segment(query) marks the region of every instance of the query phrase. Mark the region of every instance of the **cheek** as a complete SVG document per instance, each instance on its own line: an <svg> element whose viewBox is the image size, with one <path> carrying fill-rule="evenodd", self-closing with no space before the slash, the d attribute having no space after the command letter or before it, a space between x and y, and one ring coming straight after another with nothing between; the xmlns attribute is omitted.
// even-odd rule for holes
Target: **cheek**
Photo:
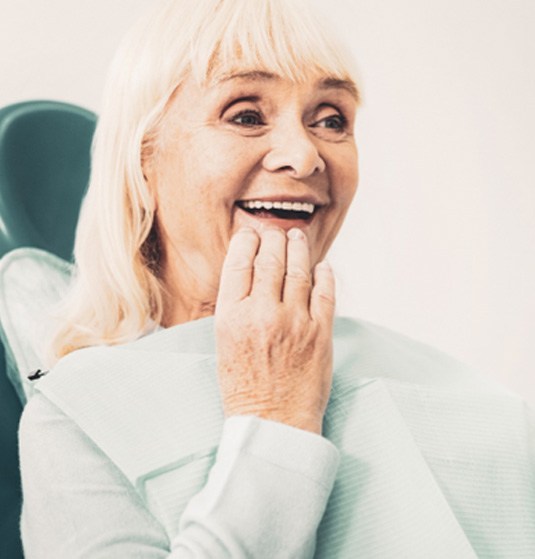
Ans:
<svg viewBox="0 0 535 559"><path fill-rule="evenodd" d="M356 192L359 178L358 165L358 158L356 150L354 152L348 153L346 157L341 157L337 162L332 178L333 197L337 206L342 210L348 208Z"/></svg>
<svg viewBox="0 0 535 559"><path fill-rule="evenodd" d="M242 139L224 134L214 135L205 149L197 149L189 155L186 163L187 169L185 175L186 181L195 192L190 197L197 197L203 201L208 208L230 208L246 187L256 162L256 157L253 149Z"/></svg>
<svg viewBox="0 0 535 559"><path fill-rule="evenodd" d="M348 182L351 186L353 194L356 190L359 176L359 159L357 147L353 144L350 151L340 164L343 166L343 173L347 178Z"/></svg>

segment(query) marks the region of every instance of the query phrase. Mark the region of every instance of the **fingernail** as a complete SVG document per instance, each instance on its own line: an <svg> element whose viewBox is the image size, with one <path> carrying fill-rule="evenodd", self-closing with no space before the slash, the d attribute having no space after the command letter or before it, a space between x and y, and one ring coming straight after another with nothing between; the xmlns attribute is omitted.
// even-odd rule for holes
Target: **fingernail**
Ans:
<svg viewBox="0 0 535 559"><path fill-rule="evenodd" d="M249 226L243 226L239 228L237 232L240 233L246 233L255 232L253 228Z"/></svg>
<svg viewBox="0 0 535 559"><path fill-rule="evenodd" d="M293 228L288 231L287 235L289 239L294 240L298 240L305 239L305 235L304 235L303 231L298 228Z"/></svg>
<svg viewBox="0 0 535 559"><path fill-rule="evenodd" d="M323 260L316 265L316 268L323 270L329 270L332 268L327 260Z"/></svg>

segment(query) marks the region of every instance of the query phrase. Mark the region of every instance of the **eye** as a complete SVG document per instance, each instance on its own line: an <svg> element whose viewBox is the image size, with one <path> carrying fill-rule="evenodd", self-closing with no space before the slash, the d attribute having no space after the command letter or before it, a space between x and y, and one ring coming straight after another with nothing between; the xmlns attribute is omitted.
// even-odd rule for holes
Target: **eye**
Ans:
<svg viewBox="0 0 535 559"><path fill-rule="evenodd" d="M232 116L229 121L236 124L240 126L251 128L259 126L266 124L265 123L260 112L250 109L246 109L248 110L243 110Z"/></svg>
<svg viewBox="0 0 535 559"><path fill-rule="evenodd" d="M327 116L319 120L312 124L312 127L317 128L322 128L335 131L336 132L344 132L347 127L347 119L343 115L338 113Z"/></svg>

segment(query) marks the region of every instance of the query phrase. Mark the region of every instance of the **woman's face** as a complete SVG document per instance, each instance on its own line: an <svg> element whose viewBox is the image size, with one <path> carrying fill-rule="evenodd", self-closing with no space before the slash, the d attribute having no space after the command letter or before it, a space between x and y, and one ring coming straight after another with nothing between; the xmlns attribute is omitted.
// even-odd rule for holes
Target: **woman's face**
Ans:
<svg viewBox="0 0 535 559"><path fill-rule="evenodd" d="M242 226L250 226L258 230L271 226L287 230L298 226L308 237L313 265L323 259L338 231L357 187L358 177L358 157L353 131L356 102L350 83L313 78L302 83L295 83L261 71L237 73L207 87L199 87L191 77L184 81L169 103L158 134L154 155L144 172L156 197L156 214L164 257L164 282L184 294L217 293L220 272L231 236Z"/></svg>

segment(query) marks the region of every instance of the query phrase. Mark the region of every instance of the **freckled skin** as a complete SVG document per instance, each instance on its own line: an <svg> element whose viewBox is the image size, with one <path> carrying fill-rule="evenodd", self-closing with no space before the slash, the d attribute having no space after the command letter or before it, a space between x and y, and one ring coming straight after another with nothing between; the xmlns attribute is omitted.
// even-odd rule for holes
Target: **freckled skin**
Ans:
<svg viewBox="0 0 535 559"><path fill-rule="evenodd" d="M319 87L317 77L298 84L279 78L246 79L242 77L204 88L188 78L177 91L169 105L160 128L154 154L144 170L156 201L156 213L163 251L163 279L168 292L164 325L177 324L215 313L218 372L223 406L226 416L252 414L320 433L331 386L332 370L332 329L334 310L334 280L330 267L319 265L341 226L358 182L358 158L352 129L357 103L347 90ZM237 207L237 200L306 200L319 208L311 220L294 223L258 218Z"/></svg>
<svg viewBox="0 0 535 559"><path fill-rule="evenodd" d="M328 401L332 377L332 329L334 310L334 278L329 267L316 266L313 284L309 278L310 258L306 236L296 240L287 239L284 231L267 229L259 236L252 230L240 231L233 237L225 263L215 317L219 380L225 416L251 414L321 434L323 417ZM282 266L258 270L256 264L259 254L278 250ZM288 263L301 268L301 274L287 275ZM244 255L249 259L249 265L244 267Z"/></svg>
<svg viewBox="0 0 535 559"><path fill-rule="evenodd" d="M258 79L236 78L208 87L200 87L189 77L179 87L168 106L160 127L153 157L144 169L156 201L156 214L164 255L164 280L170 293L165 321L168 326L210 314L217 297L221 271L231 237L241 226L250 226L258 230L266 224L234 206L237 200L287 197L310 198L324 205L310 223L300 226L308 237L312 266L324 258L342 223L355 192L358 180L358 158L353 132L356 103L349 91L318 87L318 79L314 77L304 83L294 84L284 79Z"/></svg>

